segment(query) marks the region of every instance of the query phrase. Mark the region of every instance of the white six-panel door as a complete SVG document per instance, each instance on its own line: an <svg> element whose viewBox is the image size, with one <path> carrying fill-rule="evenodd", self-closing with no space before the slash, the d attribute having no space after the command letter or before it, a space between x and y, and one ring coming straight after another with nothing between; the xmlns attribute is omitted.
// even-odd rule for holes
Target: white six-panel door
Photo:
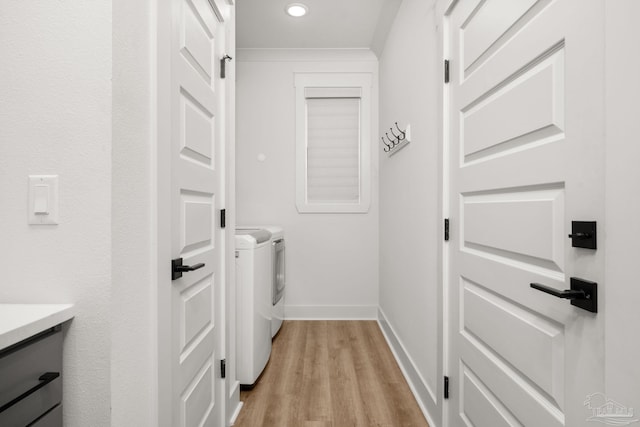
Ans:
<svg viewBox="0 0 640 427"><path fill-rule="evenodd" d="M500 427L505 426L551 427L588 425L589 410L584 405L587 395L603 391L603 313L595 314L579 309L566 301L530 288L532 281L561 290L569 288L569 277L579 277L599 283L599 298L604 297L603 251L571 248L571 220L591 220L603 225L603 110L603 5L601 0L459 0L449 16L449 55L451 67L449 124L451 237L450 244L450 347L448 372L451 378L451 395L448 414L450 426Z"/></svg>
<svg viewBox="0 0 640 427"><path fill-rule="evenodd" d="M171 407L173 427L210 426L223 426L224 390L219 367L222 345L223 300L221 274L221 233L217 215L223 203L221 198L223 179L221 174L223 158L224 100L222 95L219 63L224 47L224 32L222 18L214 3L207 0L172 0L170 111L171 123L171 259L182 258L185 265L206 264L203 268L183 274L182 278L172 281L171 308L171 373Z"/></svg>

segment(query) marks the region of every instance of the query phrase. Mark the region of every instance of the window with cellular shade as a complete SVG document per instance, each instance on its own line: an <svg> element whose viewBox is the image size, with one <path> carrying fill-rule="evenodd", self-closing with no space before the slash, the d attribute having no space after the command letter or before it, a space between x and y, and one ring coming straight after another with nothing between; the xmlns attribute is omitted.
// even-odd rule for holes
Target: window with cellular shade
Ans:
<svg viewBox="0 0 640 427"><path fill-rule="evenodd" d="M360 199L360 98L354 97L306 97L307 125L307 200L311 203L333 202L342 203L358 203ZM322 93L309 93L307 95L318 96ZM330 96L332 91L328 90L324 93Z"/></svg>
<svg viewBox="0 0 640 427"><path fill-rule="evenodd" d="M371 193L371 171L372 89L373 77L372 73L347 73L335 72L313 73L302 72L295 73L296 143L296 207L299 213L367 213L370 207Z"/></svg>

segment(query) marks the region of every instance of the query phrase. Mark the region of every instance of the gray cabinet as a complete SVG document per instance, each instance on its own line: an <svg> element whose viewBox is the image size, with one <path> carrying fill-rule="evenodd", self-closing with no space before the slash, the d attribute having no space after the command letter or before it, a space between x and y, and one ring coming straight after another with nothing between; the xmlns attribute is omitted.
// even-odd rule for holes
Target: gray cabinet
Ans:
<svg viewBox="0 0 640 427"><path fill-rule="evenodd" d="M55 407L40 418L37 421L30 425L30 427L58 427L62 426L62 405L57 405Z"/></svg>
<svg viewBox="0 0 640 427"><path fill-rule="evenodd" d="M62 332L57 328L53 328L0 351L0 427L23 427L27 426L48 427L62 427L61 403L62 399Z"/></svg>

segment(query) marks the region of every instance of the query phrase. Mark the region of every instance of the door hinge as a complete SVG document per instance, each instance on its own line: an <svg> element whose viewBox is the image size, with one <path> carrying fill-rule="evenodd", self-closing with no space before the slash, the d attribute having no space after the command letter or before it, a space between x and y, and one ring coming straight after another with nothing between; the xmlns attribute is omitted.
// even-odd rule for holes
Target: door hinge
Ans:
<svg viewBox="0 0 640 427"><path fill-rule="evenodd" d="M221 228L225 228L226 226L226 209L221 209L220 214L220 226Z"/></svg>
<svg viewBox="0 0 640 427"><path fill-rule="evenodd" d="M220 362L220 366L221 378L226 378L226 359L222 359Z"/></svg>
<svg viewBox="0 0 640 427"><path fill-rule="evenodd" d="M225 54L220 60L220 78L225 80L226 76L226 65L227 61L231 61L232 59L233 58Z"/></svg>
<svg viewBox="0 0 640 427"><path fill-rule="evenodd" d="M444 399L448 399L449 397L449 378L448 376L444 376Z"/></svg>
<svg viewBox="0 0 640 427"><path fill-rule="evenodd" d="M444 221L444 239L445 241L449 241L450 229L450 223L448 218L445 218Z"/></svg>
<svg viewBox="0 0 640 427"><path fill-rule="evenodd" d="M449 72L450 67L450 63L448 59L445 59L444 62L444 83L449 83L450 79L450 70Z"/></svg>

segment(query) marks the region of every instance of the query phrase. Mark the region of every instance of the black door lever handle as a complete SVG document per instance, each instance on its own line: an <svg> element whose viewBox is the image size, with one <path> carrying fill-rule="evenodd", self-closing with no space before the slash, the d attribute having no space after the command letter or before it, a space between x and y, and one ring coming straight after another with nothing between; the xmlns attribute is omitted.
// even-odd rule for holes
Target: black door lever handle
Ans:
<svg viewBox="0 0 640 427"><path fill-rule="evenodd" d="M206 265L203 263L199 263L191 266L183 265L183 258L178 258L173 260L172 261L172 280L176 280L182 277L182 273L197 270L204 267Z"/></svg>
<svg viewBox="0 0 640 427"><path fill-rule="evenodd" d="M568 299L572 300L575 299L589 299L589 296L582 290L569 290L559 291L553 288L537 283L532 283L529 285L533 288L552 295L559 298Z"/></svg>
<svg viewBox="0 0 640 427"><path fill-rule="evenodd" d="M180 265L182 266L176 266L176 271L183 272L193 271L204 267L206 265L203 263L199 263L192 266Z"/></svg>
<svg viewBox="0 0 640 427"><path fill-rule="evenodd" d="M571 305L578 307L593 313L597 313L597 283L583 279L572 277L570 279L570 290L559 290L537 283L530 283L530 287L554 296L556 297L570 300Z"/></svg>

